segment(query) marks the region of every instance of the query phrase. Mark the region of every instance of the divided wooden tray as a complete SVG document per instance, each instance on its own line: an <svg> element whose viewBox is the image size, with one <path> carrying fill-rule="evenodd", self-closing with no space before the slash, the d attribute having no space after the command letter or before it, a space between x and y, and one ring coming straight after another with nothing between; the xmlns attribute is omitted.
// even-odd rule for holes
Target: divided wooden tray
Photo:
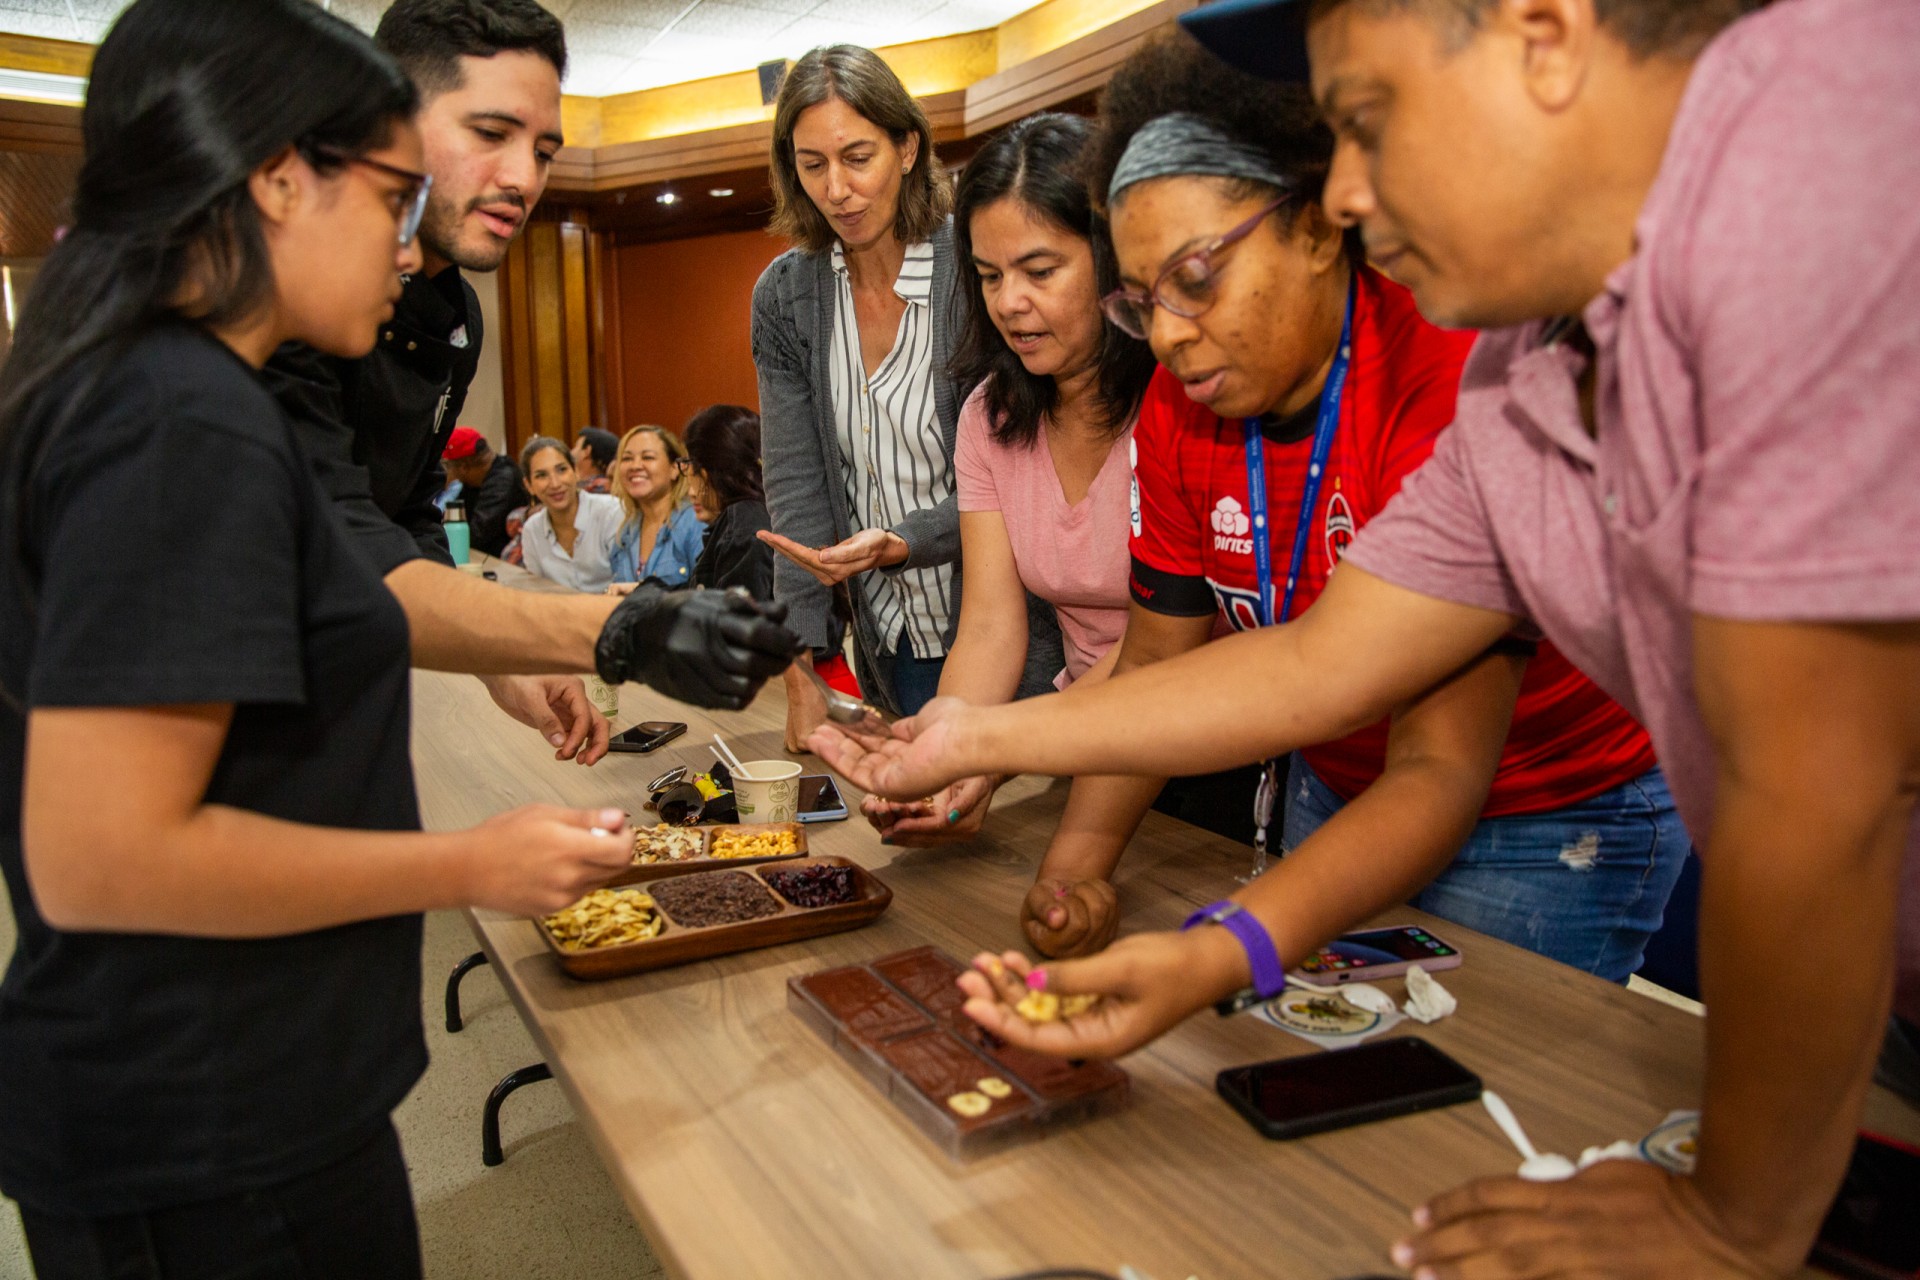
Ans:
<svg viewBox="0 0 1920 1280"><path fill-rule="evenodd" d="M625 886L702 871L741 867L806 857L808 852L807 834L801 823L735 824L673 828L702 838L704 853L698 857L680 860L632 864L605 882L610 887ZM792 833L796 852L762 857L718 858L709 855L716 838L724 833L771 834L780 832Z"/></svg>
<svg viewBox="0 0 1920 1280"><path fill-rule="evenodd" d="M743 866L733 859L718 863L717 871L745 874L773 896L781 909L777 914L737 923L692 927L680 925L668 909L658 908L667 926L653 938L617 946L580 950L563 950L538 918L532 923L565 972L582 980L606 979L858 928L878 918L891 904L892 890L856 863L842 857L824 856L802 860L780 860L780 871L818 865L851 868L856 882L856 897L849 903L817 908L796 907L765 883L755 866Z"/></svg>

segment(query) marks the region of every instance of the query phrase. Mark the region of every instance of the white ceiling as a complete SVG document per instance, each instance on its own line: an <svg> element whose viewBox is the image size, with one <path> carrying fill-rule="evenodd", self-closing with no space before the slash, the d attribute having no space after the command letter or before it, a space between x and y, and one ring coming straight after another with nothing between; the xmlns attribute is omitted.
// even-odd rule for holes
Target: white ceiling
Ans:
<svg viewBox="0 0 1920 1280"><path fill-rule="evenodd" d="M816 45L841 42L877 46L993 27L1039 0L542 0L566 25L570 63L565 92L600 97L746 69L765 61L795 57ZM0 0L0 32L97 43L128 0ZM365 30L372 31L389 0L315 0Z"/></svg>

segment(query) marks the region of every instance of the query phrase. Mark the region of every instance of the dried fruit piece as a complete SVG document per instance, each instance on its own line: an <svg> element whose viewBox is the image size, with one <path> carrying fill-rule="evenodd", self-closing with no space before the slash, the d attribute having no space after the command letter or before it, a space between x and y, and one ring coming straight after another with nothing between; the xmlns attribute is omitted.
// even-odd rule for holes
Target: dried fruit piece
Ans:
<svg viewBox="0 0 1920 1280"><path fill-rule="evenodd" d="M980 1092L969 1091L955 1094L948 1098L947 1105L958 1114L967 1118L976 1118L984 1115L992 1108L992 1100Z"/></svg>
<svg viewBox="0 0 1920 1280"><path fill-rule="evenodd" d="M1028 1021L1040 1023L1057 1021L1083 1013L1096 1004L1100 997L1096 994L1081 994L1062 996L1043 991L1029 991L1015 1006L1015 1012Z"/></svg>
<svg viewBox="0 0 1920 1280"><path fill-rule="evenodd" d="M989 1076L976 1082L976 1087L979 1093L995 1099L1010 1097L1014 1089L1008 1082L998 1077Z"/></svg>

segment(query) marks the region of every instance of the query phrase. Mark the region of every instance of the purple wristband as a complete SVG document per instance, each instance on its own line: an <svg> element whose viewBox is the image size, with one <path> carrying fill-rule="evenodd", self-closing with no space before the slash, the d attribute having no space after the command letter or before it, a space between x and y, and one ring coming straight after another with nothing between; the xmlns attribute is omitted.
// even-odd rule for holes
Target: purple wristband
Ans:
<svg viewBox="0 0 1920 1280"><path fill-rule="evenodd" d="M1234 935L1248 958L1254 989L1262 999L1269 999L1280 994L1287 986L1287 977L1269 933L1257 918L1238 903L1224 899L1193 913L1182 925L1183 932L1205 923L1219 924Z"/></svg>

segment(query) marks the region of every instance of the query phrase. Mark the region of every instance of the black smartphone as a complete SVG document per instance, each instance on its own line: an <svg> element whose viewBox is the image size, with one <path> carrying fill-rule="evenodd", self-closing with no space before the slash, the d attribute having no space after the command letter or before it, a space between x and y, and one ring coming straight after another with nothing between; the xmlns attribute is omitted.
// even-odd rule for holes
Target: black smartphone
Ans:
<svg viewBox="0 0 1920 1280"><path fill-rule="evenodd" d="M1920 1148L1872 1133L1861 1132L1842 1185L1809 1257L1810 1263L1841 1276L1870 1280L1913 1280L1920 1275L1920 1153Z"/></svg>
<svg viewBox="0 0 1920 1280"><path fill-rule="evenodd" d="M1403 1036L1353 1047L1227 1069L1216 1075L1216 1090L1265 1136L1275 1139L1295 1138L1474 1100L1483 1092L1482 1080L1438 1049L1417 1037Z"/></svg>
<svg viewBox="0 0 1920 1280"><path fill-rule="evenodd" d="M652 721L640 723L612 737L609 742L609 751L641 753L650 752L684 733L688 726L681 722Z"/></svg>
<svg viewBox="0 0 1920 1280"><path fill-rule="evenodd" d="M804 775L799 779L800 787L798 801L797 819L801 822L821 822L848 818L849 812L845 801L831 777L827 775Z"/></svg>

